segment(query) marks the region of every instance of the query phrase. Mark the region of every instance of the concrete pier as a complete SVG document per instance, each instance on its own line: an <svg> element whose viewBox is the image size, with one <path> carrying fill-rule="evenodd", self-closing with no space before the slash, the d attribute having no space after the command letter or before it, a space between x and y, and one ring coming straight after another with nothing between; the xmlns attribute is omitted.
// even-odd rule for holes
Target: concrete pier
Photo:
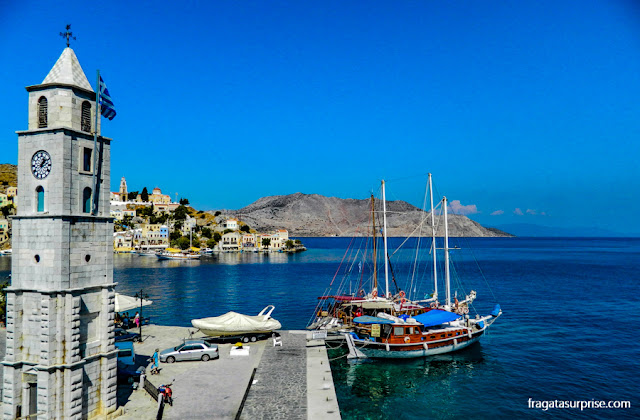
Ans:
<svg viewBox="0 0 640 420"><path fill-rule="evenodd" d="M271 339L246 344L250 349L249 356L230 356L231 344L219 344L220 359L208 361L178 362L173 364L161 363L161 372L157 375L148 375L147 379L156 387L172 382L174 405L165 409L163 419L319 419L341 419L324 340L311 340L310 332L302 331L280 331L283 345L274 347ZM180 344L184 338L189 338L190 328L158 326L143 326L144 342L135 344L137 361L145 363L157 347L161 350ZM122 408L120 418L135 420L155 418L157 404L145 390L139 389L132 392L125 387L119 387L118 402ZM193 338L201 338L202 334L194 334Z"/></svg>

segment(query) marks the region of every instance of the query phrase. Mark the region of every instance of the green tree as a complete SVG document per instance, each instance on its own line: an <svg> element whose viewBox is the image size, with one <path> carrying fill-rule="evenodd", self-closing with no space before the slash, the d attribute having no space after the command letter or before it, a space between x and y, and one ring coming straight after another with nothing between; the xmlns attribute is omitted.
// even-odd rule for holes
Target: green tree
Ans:
<svg viewBox="0 0 640 420"><path fill-rule="evenodd" d="M211 239L207 240L206 244L208 248L214 248L217 243L218 242L214 239Z"/></svg>
<svg viewBox="0 0 640 420"><path fill-rule="evenodd" d="M13 209L15 208L13 204L9 204L7 205L6 205L1 208L0 209L4 218L5 218L11 214L13 214Z"/></svg>
<svg viewBox="0 0 640 420"><path fill-rule="evenodd" d="M149 223L154 224L165 224L168 218L168 215L165 213L158 216L152 215L150 218L150 219Z"/></svg>
<svg viewBox="0 0 640 420"><path fill-rule="evenodd" d="M214 217L216 217L220 215L222 213L220 211L216 211L214 215Z"/></svg>
<svg viewBox="0 0 640 420"><path fill-rule="evenodd" d="M226 229L223 231L223 234L229 233L234 231L231 229Z"/></svg>
<svg viewBox="0 0 640 420"><path fill-rule="evenodd" d="M144 187L140 195L143 202L148 202L149 198L149 196L148 191L146 187Z"/></svg>
<svg viewBox="0 0 640 420"><path fill-rule="evenodd" d="M248 225L244 225L240 227L240 231L248 233L250 233L250 227Z"/></svg>
<svg viewBox="0 0 640 420"><path fill-rule="evenodd" d="M177 240L182 236L180 232L177 230L175 230L170 233L169 238L172 243Z"/></svg>
<svg viewBox="0 0 640 420"><path fill-rule="evenodd" d="M184 249L182 250L189 248L190 244L190 240L188 237L184 236L182 236L176 241L176 245L181 249Z"/></svg>
<svg viewBox="0 0 640 420"><path fill-rule="evenodd" d="M129 215L125 215L127 216L124 216L122 221L122 225L125 226L130 229L133 229L135 226L132 220L133 220L133 217Z"/></svg>
<svg viewBox="0 0 640 420"><path fill-rule="evenodd" d="M292 249L294 248L294 244L293 240L290 239L285 242L285 247L288 249Z"/></svg>
<svg viewBox="0 0 640 420"><path fill-rule="evenodd" d="M269 247L271 243L271 239L269 238L264 238L263 237L262 242L263 247Z"/></svg>
<svg viewBox="0 0 640 420"><path fill-rule="evenodd" d="M183 205L179 205L175 210L173 214L175 220L185 220L188 213L187 208Z"/></svg>
<svg viewBox="0 0 640 420"><path fill-rule="evenodd" d="M189 200L186 198L182 198L179 200L179 204L182 205L189 205Z"/></svg>
<svg viewBox="0 0 640 420"><path fill-rule="evenodd" d="M210 239L211 237L212 239L212 233L211 229L207 227L203 227L202 230L202 236L203 236Z"/></svg>
<svg viewBox="0 0 640 420"><path fill-rule="evenodd" d="M213 237L213 238L216 242L216 243L220 241L222 237L222 235L218 232L214 232Z"/></svg>
<svg viewBox="0 0 640 420"><path fill-rule="evenodd" d="M127 199L131 201L136 199L139 193L138 191L132 191L127 194Z"/></svg>
<svg viewBox="0 0 640 420"><path fill-rule="evenodd" d="M293 242L295 242L295 244L301 244L301 240L297 239Z"/></svg>
<svg viewBox="0 0 640 420"><path fill-rule="evenodd" d="M151 206L147 206L143 207L136 209L136 215L138 216L145 217L149 217L153 215L153 207Z"/></svg>

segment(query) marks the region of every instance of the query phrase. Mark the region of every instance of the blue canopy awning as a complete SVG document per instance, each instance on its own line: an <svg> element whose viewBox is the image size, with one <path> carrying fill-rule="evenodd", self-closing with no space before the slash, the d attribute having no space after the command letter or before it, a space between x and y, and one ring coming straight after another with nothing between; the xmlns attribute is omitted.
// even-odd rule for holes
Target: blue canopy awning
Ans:
<svg viewBox="0 0 640 420"><path fill-rule="evenodd" d="M353 319L353 322L363 324L394 324L394 322L390 320L382 318L370 316L361 316Z"/></svg>
<svg viewBox="0 0 640 420"><path fill-rule="evenodd" d="M455 320L461 317L461 316L455 313L437 309L434 309L422 314L414 316L413 319L420 323L426 327L438 325Z"/></svg>

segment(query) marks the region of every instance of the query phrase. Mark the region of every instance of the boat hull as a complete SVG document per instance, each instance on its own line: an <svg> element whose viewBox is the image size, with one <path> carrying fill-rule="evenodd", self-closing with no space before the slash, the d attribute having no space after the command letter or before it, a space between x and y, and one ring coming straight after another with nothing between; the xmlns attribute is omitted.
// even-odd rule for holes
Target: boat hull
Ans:
<svg viewBox="0 0 640 420"><path fill-rule="evenodd" d="M227 331L203 328L198 329L204 334L211 337L220 337L235 336L249 334L270 334L274 330L259 330L261 331L256 330L234 331Z"/></svg>
<svg viewBox="0 0 640 420"><path fill-rule="evenodd" d="M156 255L159 260L181 260L185 261L201 259L199 258L202 256L198 255L163 255L157 254L159 255Z"/></svg>
<svg viewBox="0 0 640 420"><path fill-rule="evenodd" d="M429 342L400 345L390 345L388 346L384 343L375 343L360 339L355 339L350 334L345 337L349 346L355 346L356 352L360 354L359 358L385 359L406 359L426 357L458 351L463 349L480 340L481 336L484 334L484 330L475 333L471 338L455 338L443 345L429 347Z"/></svg>

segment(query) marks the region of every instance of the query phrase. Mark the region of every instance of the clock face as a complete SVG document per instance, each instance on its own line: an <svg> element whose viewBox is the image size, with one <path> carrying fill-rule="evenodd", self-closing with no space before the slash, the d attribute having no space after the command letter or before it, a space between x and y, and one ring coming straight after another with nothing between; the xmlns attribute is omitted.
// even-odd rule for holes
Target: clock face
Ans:
<svg viewBox="0 0 640 420"><path fill-rule="evenodd" d="M32 166L32 172L34 176L38 179L43 179L47 177L50 173L52 164L50 155L46 151L42 150L35 153L32 158L31 162Z"/></svg>

